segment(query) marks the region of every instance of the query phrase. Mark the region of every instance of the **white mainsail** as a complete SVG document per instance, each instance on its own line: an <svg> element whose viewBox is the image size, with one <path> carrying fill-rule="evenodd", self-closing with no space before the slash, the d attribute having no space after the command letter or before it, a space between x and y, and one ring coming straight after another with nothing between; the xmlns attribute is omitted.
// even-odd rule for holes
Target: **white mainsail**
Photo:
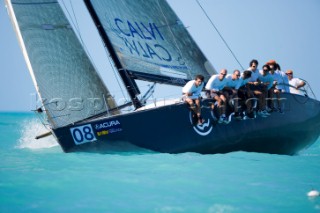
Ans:
<svg viewBox="0 0 320 213"><path fill-rule="evenodd" d="M63 11L56 0L6 0L6 4L28 67L37 91L42 101L43 107L46 111L49 121L53 128L61 127L89 117L115 107L115 102L91 62L78 39Z"/></svg>
<svg viewBox="0 0 320 213"><path fill-rule="evenodd" d="M90 2L103 28L112 44L114 50L121 64L123 69L130 71L135 78L139 79L171 84L182 85L188 80L193 79L195 75L200 74L204 75L206 81L210 76L216 72L213 66L208 66L209 62L201 51L177 16L165 0L110 0L106 1L96 0L85 0L85 2Z"/></svg>

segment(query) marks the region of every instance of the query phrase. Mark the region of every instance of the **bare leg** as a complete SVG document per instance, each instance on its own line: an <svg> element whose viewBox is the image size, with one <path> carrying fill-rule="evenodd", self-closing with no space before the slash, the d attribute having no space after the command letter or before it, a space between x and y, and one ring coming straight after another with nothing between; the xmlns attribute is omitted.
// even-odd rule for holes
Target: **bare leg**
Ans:
<svg viewBox="0 0 320 213"><path fill-rule="evenodd" d="M201 116L201 110L200 99L196 99L195 101L196 107L196 112L198 119L198 124L202 124L203 122L203 120Z"/></svg>
<svg viewBox="0 0 320 213"><path fill-rule="evenodd" d="M220 107L221 109L221 115L226 113L226 106L225 102L226 104L226 99L224 95L220 95L221 103Z"/></svg>

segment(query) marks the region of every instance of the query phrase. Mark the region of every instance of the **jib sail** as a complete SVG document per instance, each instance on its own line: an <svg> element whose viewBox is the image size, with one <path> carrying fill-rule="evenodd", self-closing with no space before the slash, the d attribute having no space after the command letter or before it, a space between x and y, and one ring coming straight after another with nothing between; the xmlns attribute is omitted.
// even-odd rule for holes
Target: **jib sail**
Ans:
<svg viewBox="0 0 320 213"><path fill-rule="evenodd" d="M55 128L67 125L105 111L115 106L115 102L89 59L64 13L56 0L6 0L7 7L13 24L29 70L38 93L41 98L43 106L51 124Z"/></svg>

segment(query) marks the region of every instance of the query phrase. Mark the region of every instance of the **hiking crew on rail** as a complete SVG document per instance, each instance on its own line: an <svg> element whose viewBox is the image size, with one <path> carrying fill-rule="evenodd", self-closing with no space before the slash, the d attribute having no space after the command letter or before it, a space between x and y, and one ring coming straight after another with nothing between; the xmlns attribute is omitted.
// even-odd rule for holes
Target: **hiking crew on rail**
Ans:
<svg viewBox="0 0 320 213"><path fill-rule="evenodd" d="M213 115L218 115L218 123L228 123L227 112L233 113L232 115L239 120L255 118L255 114L256 114L262 117L268 117L271 112L276 112L283 113L283 110L281 106L281 93L288 92L303 95L301 89L307 84L302 80L297 78L293 78L293 70L288 70L285 74L281 69L279 64L274 60L270 60L262 66L261 70L258 69L259 62L255 58L249 62L249 68L241 73L239 70L234 70L233 73L228 75L227 69L221 69L219 73L212 75L205 86L204 85L204 77L201 75L197 75L194 80L189 81L182 89L183 95L183 100L186 102L197 117L197 124L201 125L205 121L201 116L201 91L205 88L206 97L214 100L210 105Z"/></svg>

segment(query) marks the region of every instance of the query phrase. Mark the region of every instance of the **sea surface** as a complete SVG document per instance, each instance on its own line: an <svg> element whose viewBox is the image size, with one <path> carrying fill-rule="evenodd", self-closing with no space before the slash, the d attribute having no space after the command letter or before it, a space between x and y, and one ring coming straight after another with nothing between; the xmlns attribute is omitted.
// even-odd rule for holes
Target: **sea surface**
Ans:
<svg viewBox="0 0 320 213"><path fill-rule="evenodd" d="M194 153L172 154L165 154L142 150L114 150L107 154L87 153L64 153L55 141L52 136L39 140L33 139L36 135L46 131L38 118L33 113L1 112L0 120L0 212L47 212L115 212L232 212L320 212L320 197L310 198L306 194L313 189L320 191L320 139L313 145L296 156L291 156L238 152L225 154L203 155Z"/></svg>

